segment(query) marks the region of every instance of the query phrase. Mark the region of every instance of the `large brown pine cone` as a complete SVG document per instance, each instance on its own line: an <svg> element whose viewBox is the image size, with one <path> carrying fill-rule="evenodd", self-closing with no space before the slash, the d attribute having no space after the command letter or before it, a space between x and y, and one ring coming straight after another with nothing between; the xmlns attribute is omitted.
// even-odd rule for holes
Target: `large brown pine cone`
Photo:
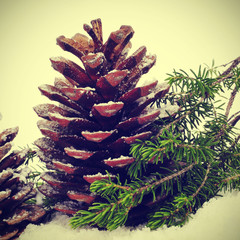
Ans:
<svg viewBox="0 0 240 240"><path fill-rule="evenodd" d="M84 24L84 30L90 35L91 39L79 33L72 38L61 36L57 38L57 44L64 50L72 53L80 59L78 64L62 57L51 58L52 67L62 74L65 78L56 78L54 86L45 84L39 87L41 93L53 101L57 101L61 105L45 104L38 105L34 109L39 116L44 118L38 122L38 126L44 137L39 139L34 143L39 147L38 155L49 170L40 177L47 183L40 187L40 191L45 195L56 200L55 209L72 215L77 211L88 207L97 198L89 192L89 185L96 180L108 178L106 170L110 173L112 178L119 174L122 180L127 179L126 166L130 164L135 160L129 153L130 145L138 139L148 139L154 134L153 123L159 116L164 118L170 115L163 111L149 107L157 98L161 98L169 91L169 84L158 84L158 81L152 82L144 86L136 86L142 74L147 73L156 61L156 55L146 55L146 47L142 46L127 58L131 46L130 40L134 33L131 26L121 26L119 30L111 33L107 41L103 44L101 19L91 21L92 27ZM170 114L172 109L167 109Z"/></svg>
<svg viewBox="0 0 240 240"><path fill-rule="evenodd" d="M34 205L26 204L25 201L35 196L36 191L33 187L33 183L25 183L24 175L21 171L20 166L24 163L26 156L29 152L29 149L25 149L20 151L15 151L9 154L8 154L11 149L12 145L12 141L18 133L18 127L6 129L0 135L0 240L4 240L11 239L18 237L23 230L29 222L38 222L45 214L45 210L38 206Z"/></svg>

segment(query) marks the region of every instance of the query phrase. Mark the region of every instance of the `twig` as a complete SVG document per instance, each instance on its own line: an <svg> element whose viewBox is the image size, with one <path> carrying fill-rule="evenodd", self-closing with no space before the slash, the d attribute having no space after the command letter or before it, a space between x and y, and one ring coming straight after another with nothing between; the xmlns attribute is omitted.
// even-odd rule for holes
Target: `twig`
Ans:
<svg viewBox="0 0 240 240"><path fill-rule="evenodd" d="M240 111L239 111L235 113L228 119L228 122L237 115L240 115Z"/></svg>
<svg viewBox="0 0 240 240"><path fill-rule="evenodd" d="M231 96L228 103L225 114L226 118L228 118L230 111L236 96L237 92L237 88L236 85L234 89L231 93Z"/></svg>
<svg viewBox="0 0 240 240"><path fill-rule="evenodd" d="M193 163L179 171L173 174L163 178L149 185L147 185L139 189L140 191L148 189L150 186L150 188L161 184L164 182L168 181L181 175L193 168L193 166L197 164L197 162L193 162Z"/></svg>
<svg viewBox="0 0 240 240"><path fill-rule="evenodd" d="M220 77L223 76L227 76L232 70L233 69L240 63L240 55L239 57L232 61L226 64L225 65L225 66L231 63L233 64L225 71L220 75Z"/></svg>
<svg viewBox="0 0 240 240"><path fill-rule="evenodd" d="M234 60L224 65L221 65L225 67L226 66L231 63L233 64L227 69L218 77L219 79L219 80L213 83L213 86L220 83L229 78L233 76L234 75L230 72L240 63L240 57L239 57Z"/></svg>
<svg viewBox="0 0 240 240"><path fill-rule="evenodd" d="M231 94L231 96L228 103L225 114L226 118L227 119L229 115L230 111L231 108L235 99L236 94L237 92L237 88L235 87ZM215 138L216 139L217 139L222 136L227 128L227 121L222 127L222 128L219 132ZM232 128L235 125L240 118L240 116L236 116L229 124Z"/></svg>
<svg viewBox="0 0 240 240"><path fill-rule="evenodd" d="M226 183L232 180L234 180L240 178L240 174L237 174L237 175L230 177L227 178L221 181L222 182Z"/></svg>
<svg viewBox="0 0 240 240"><path fill-rule="evenodd" d="M193 162L188 166L177 172L173 174L160 179L160 180L153 182L152 184L146 185L138 189L133 194L135 195L144 190L146 190L155 186L159 185L163 183L179 176L183 174L193 168L193 166L197 164L197 162ZM128 186L123 186L115 184L117 185L113 185L119 189L128 190L126 191L133 190L132 188Z"/></svg>
<svg viewBox="0 0 240 240"><path fill-rule="evenodd" d="M229 125L233 127L235 126L240 119L240 114L236 116L235 117L235 118L230 121L232 122L229 122Z"/></svg>
<svg viewBox="0 0 240 240"><path fill-rule="evenodd" d="M211 168L211 164L209 163L207 167L206 173L202 183L201 184L197 190L192 196L194 199L196 197L205 184L207 180L208 176L209 173Z"/></svg>
<svg viewBox="0 0 240 240"><path fill-rule="evenodd" d="M234 74L230 73L224 77L219 77L219 79L215 82L211 85L214 86L221 83L222 82L229 78L233 76L233 75ZM224 75L219 75L222 76Z"/></svg>
<svg viewBox="0 0 240 240"><path fill-rule="evenodd" d="M240 135L238 135L238 136L233 142L231 145L231 147L232 147L237 144L240 139Z"/></svg>

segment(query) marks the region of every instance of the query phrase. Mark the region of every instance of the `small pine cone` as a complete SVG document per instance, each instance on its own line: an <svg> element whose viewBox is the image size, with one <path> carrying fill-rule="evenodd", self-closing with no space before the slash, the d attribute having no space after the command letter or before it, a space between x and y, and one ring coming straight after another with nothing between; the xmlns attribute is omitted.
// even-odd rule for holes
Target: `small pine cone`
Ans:
<svg viewBox="0 0 240 240"><path fill-rule="evenodd" d="M29 151L29 149L25 149L20 151L16 151L8 154L11 149L12 145L12 141L18 133L18 127L6 129L0 135L0 239L8 239L17 238L24 229L29 222L36 222L42 218L45 214L45 210L38 206L34 205L29 205L25 203L25 201L35 196L36 192L33 188L33 183L24 183L19 167L24 162L25 158Z"/></svg>
<svg viewBox="0 0 240 240"><path fill-rule="evenodd" d="M38 122L38 126L44 137L34 141L39 149L38 154L40 159L45 163L49 171L42 174L41 178L47 183L38 188L46 196L55 199L57 203L54 208L59 211L72 215L81 209L85 209L98 198L89 191L90 184L95 181L107 178L106 170L110 173L110 177L114 179L118 173L123 181L128 178L126 167L135 160L129 153L130 145L138 139L148 139L155 134L152 123L159 117L166 118L168 114L150 106L155 100L164 97L169 90L169 85L164 83L159 85L157 80L144 86L137 86L140 77L149 71L156 61L156 55L146 55L146 47L142 46L127 58L131 46L130 40L134 33L131 26L121 26L119 30L111 33L107 41L103 44L101 19L91 21L92 27L84 24L84 30L90 35L91 39L80 33L71 38L61 36L57 38L57 43L62 49L76 55L80 60L79 65L62 57L51 58L52 67L63 75L63 78L56 78L54 85L43 85L39 87L41 93L51 100L58 102L58 106L51 104L42 104L35 107L35 112L43 119ZM167 109L170 115L173 109Z"/></svg>

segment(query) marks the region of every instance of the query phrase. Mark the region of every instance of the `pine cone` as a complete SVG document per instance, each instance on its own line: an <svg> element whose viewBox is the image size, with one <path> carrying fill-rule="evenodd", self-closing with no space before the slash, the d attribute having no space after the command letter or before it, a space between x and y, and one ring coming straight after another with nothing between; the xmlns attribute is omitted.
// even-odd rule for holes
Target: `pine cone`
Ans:
<svg viewBox="0 0 240 240"><path fill-rule="evenodd" d="M11 149L12 145L11 141L14 139L18 132L18 127L7 129L0 134L0 220L0 239L11 239L19 236L29 222L36 222L42 218L45 214L45 210L40 207L36 205L30 205L25 203L25 201L35 196L36 191L33 187L33 183L24 183L24 177L19 168L20 165L23 164L26 156L29 152L29 149L25 149L20 151L16 151L9 154L8 153Z"/></svg>
<svg viewBox="0 0 240 240"><path fill-rule="evenodd" d="M138 139L148 139L155 134L152 123L159 117L165 118L169 116L165 111L160 113L159 109L149 107L156 99L161 98L169 91L169 84L159 84L155 81L143 86L137 86L140 77L149 71L156 61L156 55L146 55L146 47L142 46L129 57L126 56L131 47L130 40L134 33L131 26L121 26L119 30L111 33L107 41L103 44L101 19L91 21L92 27L84 24L84 30L90 35L91 39L84 35L78 33L72 39L61 36L57 38L57 44L64 50L76 55L80 60L79 65L62 57L50 58L53 68L62 74L65 78L56 78L54 85L43 85L39 87L41 93L51 100L58 102L58 106L51 104L42 104L35 107L35 112L43 119L38 122L38 126L44 137L39 139L34 143L39 147L38 155L45 164L49 171L42 174L41 178L46 182L39 190L45 195L56 200L55 209L72 215L81 209L85 209L98 198L89 191L90 184L97 180L108 178L106 170L110 173L111 178L114 179L118 173L123 181L127 179L126 167L135 160L129 153L130 145ZM167 110L171 113L172 109Z"/></svg>

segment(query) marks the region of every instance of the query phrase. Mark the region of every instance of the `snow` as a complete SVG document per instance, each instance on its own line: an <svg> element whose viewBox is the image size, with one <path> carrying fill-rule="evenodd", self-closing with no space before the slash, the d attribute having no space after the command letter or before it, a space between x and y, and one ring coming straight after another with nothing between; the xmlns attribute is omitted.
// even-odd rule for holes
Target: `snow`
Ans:
<svg viewBox="0 0 240 240"><path fill-rule="evenodd" d="M2 142L6 142L8 138L8 136L6 135L4 135L0 137L0 139Z"/></svg>
<svg viewBox="0 0 240 240"><path fill-rule="evenodd" d="M134 158L128 156L124 156L122 155L118 158L109 158L105 160L104 159L104 163L112 167L123 167L129 164L134 161Z"/></svg>
<svg viewBox="0 0 240 240"><path fill-rule="evenodd" d="M107 179L110 177L112 179L116 178L116 176L115 175L107 174L103 175L102 173L98 172L97 174L93 175L84 175L83 178L85 180L89 183L92 183L98 180Z"/></svg>
<svg viewBox="0 0 240 240"><path fill-rule="evenodd" d="M110 71L109 70L108 75L110 73L114 73L120 71L116 69L114 69Z"/></svg>
<svg viewBox="0 0 240 240"><path fill-rule="evenodd" d="M115 176L111 174L107 175L109 174L103 174L99 172L97 174L89 175L84 175L84 177L107 177L105 176L109 177L107 176L113 177Z"/></svg>
<svg viewBox="0 0 240 240"><path fill-rule="evenodd" d="M118 102L108 101L110 102L104 103L100 103L92 105L95 106L107 106L115 104L121 105L124 103L120 101Z"/></svg>
<svg viewBox="0 0 240 240"><path fill-rule="evenodd" d="M169 113L171 115L173 115L179 111L179 106L177 104L173 105L172 106L169 102L168 104L162 105L160 109L160 113L159 117L162 118L163 118L169 117Z"/></svg>
<svg viewBox="0 0 240 240"><path fill-rule="evenodd" d="M0 142L4 143L5 142L9 142L10 139L12 134L14 135L18 133L19 129L18 127L12 127L14 128L9 128L2 131L4 132L0 131Z"/></svg>
<svg viewBox="0 0 240 240"><path fill-rule="evenodd" d="M95 57L91 59L92 58L88 58L87 61L88 64L93 64L98 60L100 65L101 64L105 61L104 60L105 56L104 55L102 52L97 52L99 53L89 53L88 56L95 56Z"/></svg>
<svg viewBox="0 0 240 240"><path fill-rule="evenodd" d="M83 87L85 88L80 88L86 91L96 91L96 89L95 88L87 87Z"/></svg>
<svg viewBox="0 0 240 240"><path fill-rule="evenodd" d="M50 172L48 175L48 173L44 173L44 172L40 175L40 179L41 177L44 181L49 182L55 182L56 181L61 183L64 182L58 179L56 179L51 175L50 174L54 172Z"/></svg>
<svg viewBox="0 0 240 240"><path fill-rule="evenodd" d="M75 166L71 165L73 164L60 162L53 160L53 164L54 162L59 163L64 166L72 168Z"/></svg>
<svg viewBox="0 0 240 240"><path fill-rule="evenodd" d="M88 135L95 134L101 134L108 133L112 133L115 131L113 130L109 131L97 131L93 132L87 131L82 131L82 134L90 134Z"/></svg>
<svg viewBox="0 0 240 240"><path fill-rule="evenodd" d="M61 56L54 56L50 58L50 60L55 62L59 62L64 61L62 62L70 61Z"/></svg>
<svg viewBox="0 0 240 240"><path fill-rule="evenodd" d="M2 171L1 173L0 171L0 184L5 181L5 180L13 175L13 169L9 168L7 168L7 169Z"/></svg>
<svg viewBox="0 0 240 240"><path fill-rule="evenodd" d="M0 191L0 201L1 201L9 197L11 193L11 189L7 189L4 191Z"/></svg>
<svg viewBox="0 0 240 240"><path fill-rule="evenodd" d="M22 182L27 183L27 178L28 176L32 171L30 167L27 166L23 168L19 171L21 172L15 172L13 173L14 177L19 177L19 180Z"/></svg>
<svg viewBox="0 0 240 240"><path fill-rule="evenodd" d="M111 158L111 157L106 160L108 161L112 161L125 160L131 158L129 156L125 156L121 155L120 157L116 158Z"/></svg>
<svg viewBox="0 0 240 240"><path fill-rule="evenodd" d="M240 230L239 226L240 218L240 209L234 207L239 204L240 198L240 192L234 192L231 194L229 193L225 194L223 198L215 198L204 204L203 208L200 209L185 226L181 228L175 227L168 228L164 227L155 231L151 231L147 228L143 226L137 229L133 230L126 228L120 228L112 232L106 231L99 231L96 229L79 229L73 230L69 225L69 220L70 218L61 214L57 214L51 223L43 224L39 226L31 224L29 225L19 239L22 240L41 240L39 239L50 240L54 239L63 240L79 240L77 239L86 240L94 239L103 240L143 240L151 238L151 240L158 240L162 239L167 240L198 240L202 239L207 240L211 240L215 239L222 240L238 240L240 235Z"/></svg>
<svg viewBox="0 0 240 240"><path fill-rule="evenodd" d="M24 149L18 153L18 156L22 159L27 155L30 149L28 148L26 148Z"/></svg>
<svg viewBox="0 0 240 240"><path fill-rule="evenodd" d="M12 225L17 224L23 221L23 219L26 219L28 217L29 213L25 210L20 210L20 212L15 212L13 216L8 218L9 219L7 219L2 220L6 222L10 225Z"/></svg>
<svg viewBox="0 0 240 240"><path fill-rule="evenodd" d="M31 191L32 187L31 185L25 185L27 186L23 186L19 192L18 192L13 196L12 197L13 200L18 201L22 200L27 194Z"/></svg>
<svg viewBox="0 0 240 240"><path fill-rule="evenodd" d="M60 113L56 112L49 112L49 116L54 118L61 119L71 119L73 118L62 116Z"/></svg>
<svg viewBox="0 0 240 240"><path fill-rule="evenodd" d="M142 66L144 67L150 65L154 63L156 56L157 58L156 54L149 54L143 58L142 61Z"/></svg>
<svg viewBox="0 0 240 240"><path fill-rule="evenodd" d="M88 141L99 142L101 142L107 138L116 131L114 130L110 131L95 131L97 132L82 131L81 133Z"/></svg>
<svg viewBox="0 0 240 240"><path fill-rule="evenodd" d="M41 192L38 191L36 197L35 196L36 202L37 205L42 205L43 204L43 200L44 196Z"/></svg>

